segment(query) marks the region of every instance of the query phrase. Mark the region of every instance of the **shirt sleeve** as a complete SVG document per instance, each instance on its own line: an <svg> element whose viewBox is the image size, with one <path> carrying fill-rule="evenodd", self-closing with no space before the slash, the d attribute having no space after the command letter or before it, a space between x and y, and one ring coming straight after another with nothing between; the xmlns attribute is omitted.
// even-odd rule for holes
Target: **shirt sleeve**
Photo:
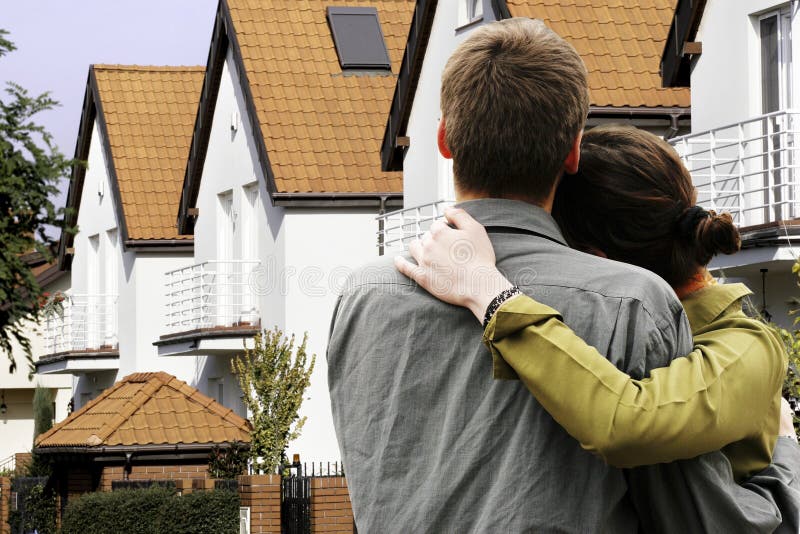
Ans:
<svg viewBox="0 0 800 534"><path fill-rule="evenodd" d="M611 466L632 467L689 458L721 448L730 443L760 434L785 369L782 344L765 325L744 317L717 322L714 329L696 338L694 350L685 357L674 359L670 366L654 369L648 378L637 380L622 372L563 323L557 311L526 296L520 296L505 303L488 324L484 334L484 341L496 360L501 359L508 364L547 411L586 449L601 456ZM748 468L756 471L769 465L772 443L766 443L755 461Z"/></svg>

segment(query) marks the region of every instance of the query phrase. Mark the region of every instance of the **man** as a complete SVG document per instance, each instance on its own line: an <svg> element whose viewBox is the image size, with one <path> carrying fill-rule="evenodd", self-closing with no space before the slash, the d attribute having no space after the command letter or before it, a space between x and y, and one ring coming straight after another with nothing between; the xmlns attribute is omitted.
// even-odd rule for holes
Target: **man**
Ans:
<svg viewBox="0 0 800 534"><path fill-rule="evenodd" d="M481 344L481 331L468 311L445 305L395 271L390 257L355 273L339 300L332 325L328 356L332 408L358 529L362 532L632 532L673 510L683 515L674 525L700 531L705 512L695 509L695 491L715 492L715 472L726 461L719 453L706 464L639 470L630 495L625 475L584 451L538 404L519 381L493 381L491 357ZM669 286L647 271L570 250L549 213L560 175L578 170L580 137L589 105L585 67L573 48L539 21L512 19L477 28L450 58L442 78L439 144L443 155L453 157L456 192L462 207L490 231L499 269L524 291L543 303L557 305L568 325L626 372L638 377L691 350L691 337L683 310ZM722 527L774 528L776 511L771 502L752 492L726 485L713 502ZM658 496L669 498L672 492L684 492L683 506L659 509ZM655 500L630 499L633 492L648 492ZM707 486L686 483L697 476L709 482Z"/></svg>

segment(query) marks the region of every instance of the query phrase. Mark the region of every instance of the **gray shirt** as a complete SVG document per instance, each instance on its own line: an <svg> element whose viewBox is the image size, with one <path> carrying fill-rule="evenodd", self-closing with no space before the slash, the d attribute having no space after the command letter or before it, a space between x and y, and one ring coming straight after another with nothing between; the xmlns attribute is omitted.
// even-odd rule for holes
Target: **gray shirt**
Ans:
<svg viewBox="0 0 800 534"><path fill-rule="evenodd" d="M664 514L681 513L692 528L709 529L701 511L707 497L687 481L713 478L728 462L720 452L704 463L694 460L624 472L608 466L581 448L544 410L519 381L493 381L491 356L481 343L482 328L467 310L444 304L395 271L390 257L357 271L340 297L334 316L328 352L329 380L334 420L359 532L636 532L640 526L639 515L647 516L644 526L658 524ZM514 200L484 199L461 205L489 230L500 270L530 296L559 310L568 325L621 369L637 378L692 350L690 330L679 301L664 281L648 271L568 249L553 219L541 209ZM741 487L721 487L724 511L734 519L711 517L723 527L753 522L757 531L776 527L776 510L767 499L754 492L730 495ZM716 486L702 491L717 493Z"/></svg>

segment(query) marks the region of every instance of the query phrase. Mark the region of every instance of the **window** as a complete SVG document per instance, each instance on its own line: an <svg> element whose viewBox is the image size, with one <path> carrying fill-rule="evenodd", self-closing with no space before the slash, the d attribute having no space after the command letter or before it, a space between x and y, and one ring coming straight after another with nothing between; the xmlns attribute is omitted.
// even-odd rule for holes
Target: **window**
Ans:
<svg viewBox="0 0 800 534"><path fill-rule="evenodd" d="M762 93L762 112L767 113L789 108L791 104L791 70L792 66L791 49L791 18L788 10L772 11L759 17L759 27Z"/></svg>
<svg viewBox="0 0 800 534"><path fill-rule="evenodd" d="M342 69L381 69L390 70L391 64L376 9L371 7L327 7L327 18L331 29L334 42Z"/></svg>
<svg viewBox="0 0 800 534"><path fill-rule="evenodd" d="M483 19L483 0L459 0L458 15L458 27L465 26Z"/></svg>
<svg viewBox="0 0 800 534"><path fill-rule="evenodd" d="M224 382L222 378L208 378L208 384L209 396L215 399L219 404L224 405L223 401L224 399Z"/></svg>

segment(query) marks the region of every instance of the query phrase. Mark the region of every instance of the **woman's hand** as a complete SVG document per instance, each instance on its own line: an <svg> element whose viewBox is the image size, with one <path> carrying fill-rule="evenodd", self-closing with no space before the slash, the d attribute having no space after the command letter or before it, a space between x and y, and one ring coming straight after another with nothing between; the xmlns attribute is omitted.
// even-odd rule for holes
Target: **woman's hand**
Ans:
<svg viewBox="0 0 800 534"><path fill-rule="evenodd" d="M412 279L436 297L448 303L469 308L479 321L483 321L486 308L500 292L514 286L496 269L494 250L484 227L463 210L456 208L446 208L445 217L451 226L442 221L435 221L421 239L413 241L409 246L409 251L417 265L400 256L395 258L395 266L402 273Z"/></svg>
<svg viewBox="0 0 800 534"><path fill-rule="evenodd" d="M785 398L781 398L781 410L778 435L792 438L795 441L797 441L797 437L793 423L794 418L794 414L788 402Z"/></svg>

